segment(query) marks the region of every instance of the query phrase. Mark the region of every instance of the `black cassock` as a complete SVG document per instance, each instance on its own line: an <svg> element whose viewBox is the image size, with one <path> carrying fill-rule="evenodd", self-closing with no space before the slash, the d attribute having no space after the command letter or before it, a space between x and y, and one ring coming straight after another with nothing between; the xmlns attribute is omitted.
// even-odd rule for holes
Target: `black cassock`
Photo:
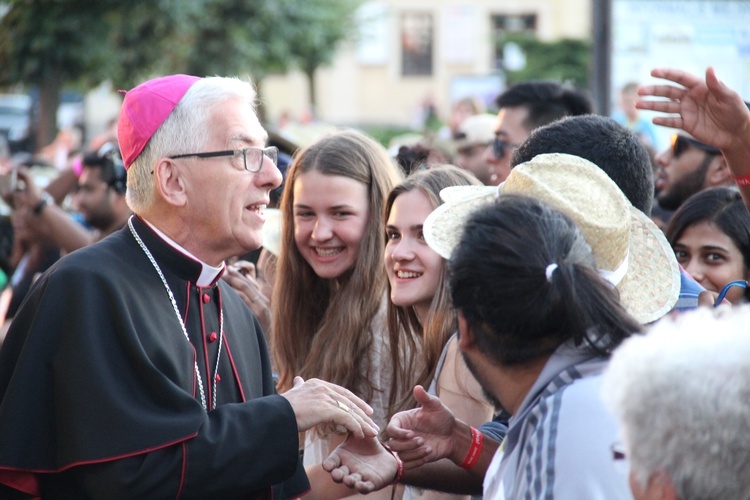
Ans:
<svg viewBox="0 0 750 500"><path fill-rule="evenodd" d="M64 257L38 280L13 321L0 354L0 498L10 496L13 488L46 498L296 498L310 489L300 458L295 414L286 399L275 394L268 351L258 322L239 296L221 279L208 287L195 286L203 266L172 248L135 216L133 226L155 259L173 293L191 341L186 339L161 278L127 227L100 242ZM216 397L216 408L207 413L202 406L195 368L197 362L208 408ZM220 342L221 351L215 392L213 381ZM223 343L220 339L220 307L224 317Z"/></svg>

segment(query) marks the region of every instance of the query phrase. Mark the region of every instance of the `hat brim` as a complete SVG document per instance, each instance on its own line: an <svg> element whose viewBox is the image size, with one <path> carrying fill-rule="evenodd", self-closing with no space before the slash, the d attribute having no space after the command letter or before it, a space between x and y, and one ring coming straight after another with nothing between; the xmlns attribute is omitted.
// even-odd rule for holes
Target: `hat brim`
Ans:
<svg viewBox="0 0 750 500"><path fill-rule="evenodd" d="M616 288L618 289L621 303L628 312L642 324L647 324L657 320L669 312L674 307L679 297L680 285L680 271L672 249L660 229L643 213L631 206L630 211L631 223L627 272ZM423 230L427 244L445 259L449 259L454 248L458 245L465 222L472 212L493 202L495 190L484 190L484 194L479 190L458 190L450 192L446 197L451 200L436 208L425 220Z"/></svg>

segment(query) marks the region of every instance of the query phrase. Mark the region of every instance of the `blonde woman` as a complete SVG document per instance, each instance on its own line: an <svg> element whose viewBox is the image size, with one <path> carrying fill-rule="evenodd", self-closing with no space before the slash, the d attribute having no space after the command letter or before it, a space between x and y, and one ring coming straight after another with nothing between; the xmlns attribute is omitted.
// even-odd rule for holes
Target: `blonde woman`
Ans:
<svg viewBox="0 0 750 500"><path fill-rule="evenodd" d="M457 417L477 427L492 418L493 408L484 397L480 386L469 371L459 353L455 336L457 330L456 315L451 303L446 278L446 261L425 243L422 227L425 219L442 202L438 193L447 186L481 184L473 175L456 167L445 165L418 172L410 176L389 194L385 206L386 238L385 264L389 283L388 327L392 355L409 355L404 372L395 378L400 384L391 391L391 407L394 412L416 407L411 390L416 384L428 388L428 392L437 396ZM464 497L407 487L404 498L443 499ZM406 392L406 397L396 398Z"/></svg>

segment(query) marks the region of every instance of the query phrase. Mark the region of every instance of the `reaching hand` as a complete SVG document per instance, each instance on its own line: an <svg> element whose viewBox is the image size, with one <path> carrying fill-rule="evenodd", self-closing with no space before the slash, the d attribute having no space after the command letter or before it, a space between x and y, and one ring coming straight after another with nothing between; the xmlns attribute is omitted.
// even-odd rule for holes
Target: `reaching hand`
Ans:
<svg viewBox="0 0 750 500"><path fill-rule="evenodd" d="M404 468L408 470L430 462L451 456L454 451L455 441L454 437L457 430L458 422L450 410L436 397L430 395L420 386L416 386L413 391L415 399L421 404L420 408L400 412L393 416L387 427L390 447L397 452L404 464Z"/></svg>
<svg viewBox="0 0 750 500"><path fill-rule="evenodd" d="M299 433L321 424L326 424L334 428L341 427L360 438L376 436L379 429L369 416L373 413L372 408L366 403L347 389L334 384L317 379L312 379L305 381L300 377L295 377L293 388L282 394L290 403L294 411Z"/></svg>
<svg viewBox="0 0 750 500"><path fill-rule="evenodd" d="M669 127L683 129L700 141L723 150L732 146L738 138L746 137L750 130L750 113L739 94L728 87L718 79L713 68L707 68L705 81L694 75L675 69L655 69L651 72L652 76L670 81L680 85L679 87L671 85L650 85L639 88L638 95L643 96L664 97L669 100L650 100L640 99L636 104L637 108L658 111L674 115L653 118L653 123Z"/></svg>
<svg viewBox="0 0 750 500"><path fill-rule="evenodd" d="M349 436L344 442L335 449L322 463L323 469L331 473L332 478L336 483L341 483L362 493L369 493L383 488L393 483L398 471L398 461L375 437L360 439Z"/></svg>
<svg viewBox="0 0 750 500"><path fill-rule="evenodd" d="M245 261L239 261L231 265L228 265L225 272L222 277L238 294L240 297L253 312L258 319L265 334L270 332L271 317L270 302L270 287L264 286L261 280L263 279L257 275L256 268L252 263Z"/></svg>

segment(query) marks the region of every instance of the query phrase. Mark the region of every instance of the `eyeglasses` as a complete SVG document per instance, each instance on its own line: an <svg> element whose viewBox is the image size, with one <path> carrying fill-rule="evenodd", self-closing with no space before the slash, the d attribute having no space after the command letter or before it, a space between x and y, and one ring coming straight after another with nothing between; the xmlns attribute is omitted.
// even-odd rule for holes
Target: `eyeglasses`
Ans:
<svg viewBox="0 0 750 500"><path fill-rule="evenodd" d="M493 153L499 160L505 156L506 151L512 150L520 146L517 144L512 144L496 137L492 145L493 149Z"/></svg>
<svg viewBox="0 0 750 500"><path fill-rule="evenodd" d="M721 154L720 150L691 138L675 133L671 135L670 144L671 153L674 158L679 158L686 150L690 145L710 154L715 155Z"/></svg>
<svg viewBox="0 0 750 500"><path fill-rule="evenodd" d="M190 157L209 158L227 156L232 156L237 157L242 156L245 170L255 173L259 172L263 165L264 160L269 159L275 165L277 165L278 159L278 148L273 146L264 148L252 147L236 150L228 150L215 152L195 153L175 155L168 158L175 159Z"/></svg>

